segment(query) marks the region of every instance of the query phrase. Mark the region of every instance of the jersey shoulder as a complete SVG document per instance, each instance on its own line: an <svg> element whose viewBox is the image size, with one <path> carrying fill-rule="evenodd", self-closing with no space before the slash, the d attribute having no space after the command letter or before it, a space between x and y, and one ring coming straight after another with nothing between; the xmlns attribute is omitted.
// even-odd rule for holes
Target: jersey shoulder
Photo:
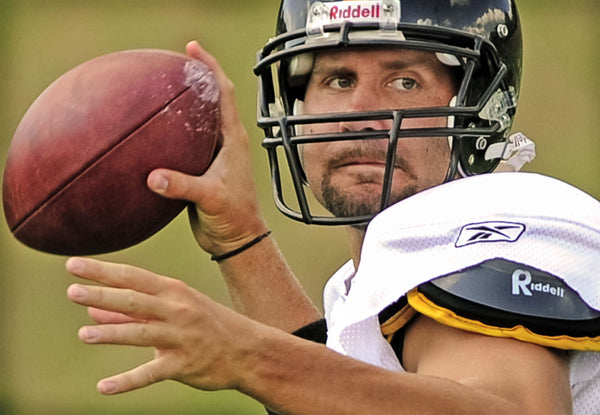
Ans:
<svg viewBox="0 0 600 415"><path fill-rule="evenodd" d="M576 291L558 277L530 266L502 259L492 259L471 267L429 281L410 291L406 297L411 308L443 324L470 331L498 337L508 337L549 347L572 350L600 351L600 312L587 305Z"/></svg>

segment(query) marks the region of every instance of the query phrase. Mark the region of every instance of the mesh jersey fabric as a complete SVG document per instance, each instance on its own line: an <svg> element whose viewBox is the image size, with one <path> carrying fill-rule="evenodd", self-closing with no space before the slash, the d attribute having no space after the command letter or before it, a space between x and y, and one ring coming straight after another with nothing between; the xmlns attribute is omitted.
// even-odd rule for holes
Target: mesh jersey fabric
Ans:
<svg viewBox="0 0 600 415"><path fill-rule="evenodd" d="M502 258L530 265L560 277L593 309L600 310L600 278L595 277L600 265L600 203L589 195L561 181L533 173L497 173L462 179L421 192L385 210L372 221L366 233L359 266L355 273L351 262L344 265L327 284L323 294L328 328L327 346L334 350L372 364L395 370L403 370L393 351L381 334L377 314L415 287L436 277L460 270L493 258ZM576 414L600 414L600 354L592 352L572 352L571 379ZM458 243L461 231L466 225L491 222L522 223L525 230L516 240L498 240L462 245Z"/></svg>

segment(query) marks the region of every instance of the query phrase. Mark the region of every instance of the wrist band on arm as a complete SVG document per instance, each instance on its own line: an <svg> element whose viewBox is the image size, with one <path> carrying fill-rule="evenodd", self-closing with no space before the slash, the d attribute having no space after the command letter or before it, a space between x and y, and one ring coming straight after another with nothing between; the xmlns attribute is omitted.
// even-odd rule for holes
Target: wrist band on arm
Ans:
<svg viewBox="0 0 600 415"><path fill-rule="evenodd" d="M225 253L221 255L212 255L210 259L214 261L219 262L234 256L246 250L255 245L265 238L271 234L271 230L268 231L252 240L244 245L240 247L229 252Z"/></svg>

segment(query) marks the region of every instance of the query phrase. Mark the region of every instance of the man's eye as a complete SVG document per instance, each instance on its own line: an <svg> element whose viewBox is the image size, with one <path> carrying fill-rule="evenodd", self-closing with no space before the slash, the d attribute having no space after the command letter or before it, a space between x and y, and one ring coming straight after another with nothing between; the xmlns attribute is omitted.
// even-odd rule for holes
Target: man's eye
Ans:
<svg viewBox="0 0 600 415"><path fill-rule="evenodd" d="M417 87L417 83L414 79L408 78L398 78L393 81L392 82L392 86L395 88L403 90L409 90L413 89Z"/></svg>
<svg viewBox="0 0 600 415"><path fill-rule="evenodd" d="M328 82L329 87L336 89L344 89L349 88L353 85L351 79L347 78L335 78Z"/></svg>

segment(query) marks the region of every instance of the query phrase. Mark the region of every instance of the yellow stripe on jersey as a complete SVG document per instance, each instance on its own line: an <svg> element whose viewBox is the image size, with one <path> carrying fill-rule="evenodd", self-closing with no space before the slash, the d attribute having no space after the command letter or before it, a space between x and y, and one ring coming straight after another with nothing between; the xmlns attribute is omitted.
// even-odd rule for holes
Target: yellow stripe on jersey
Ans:
<svg viewBox="0 0 600 415"><path fill-rule="evenodd" d="M408 323L417 313L410 305L406 305L400 310L380 325L382 334L386 337L387 341L391 342L394 334Z"/></svg>
<svg viewBox="0 0 600 415"><path fill-rule="evenodd" d="M500 327L488 325L476 320L469 319L456 314L450 310L437 305L432 301L426 297L415 288L407 294L407 299L410 306L420 313L442 324L452 327L468 331L496 337L511 338L543 346L569 350L596 351L600 351L600 337L591 338L589 337L573 337L565 335L557 336L549 336L537 334L522 325L518 325L513 327Z"/></svg>

